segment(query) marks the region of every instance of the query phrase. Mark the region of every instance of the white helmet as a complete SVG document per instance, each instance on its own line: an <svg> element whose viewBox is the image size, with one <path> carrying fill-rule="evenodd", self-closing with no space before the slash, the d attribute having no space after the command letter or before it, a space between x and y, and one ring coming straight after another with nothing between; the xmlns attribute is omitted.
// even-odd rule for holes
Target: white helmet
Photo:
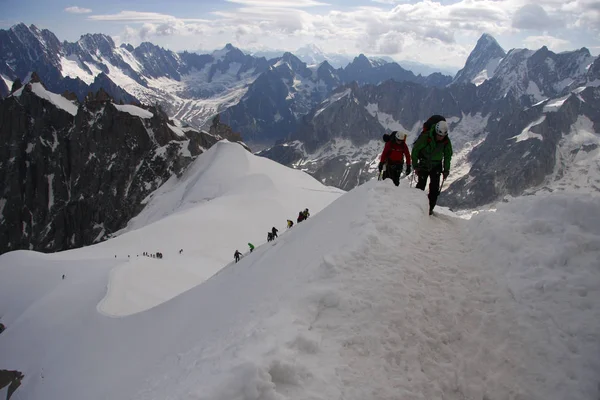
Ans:
<svg viewBox="0 0 600 400"><path fill-rule="evenodd" d="M448 134L448 125L446 121L439 121L435 126L436 135L445 136Z"/></svg>

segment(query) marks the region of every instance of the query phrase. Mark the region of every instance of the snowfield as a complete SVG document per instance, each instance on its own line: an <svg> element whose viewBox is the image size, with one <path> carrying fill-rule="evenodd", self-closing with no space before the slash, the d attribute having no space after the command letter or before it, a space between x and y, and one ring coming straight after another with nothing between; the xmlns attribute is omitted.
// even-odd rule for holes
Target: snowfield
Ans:
<svg viewBox="0 0 600 400"><path fill-rule="evenodd" d="M181 178L173 177L147 198L147 207L128 223L126 228L117 233L118 237L91 247L61 253L64 258L98 257L127 260L112 271L107 295L98 306L99 311L110 316L125 316L151 308L205 281L230 262L236 249L244 253L248 251L248 241L257 246L266 242L267 232L276 227L282 233L286 228L286 219L292 219L295 223L298 211L308 208L314 214L345 192L338 189L325 186L303 172L287 168L273 161L253 155L238 144L223 140L198 157L188 168ZM163 260L142 256L144 252L153 253L162 252Z"/></svg>
<svg viewBox="0 0 600 400"><path fill-rule="evenodd" d="M87 248L49 255L20 250L0 256L0 315L8 330L0 335L0 367L21 370L26 376L12 399L193 399L197 400L366 399L598 399L600 368L600 204L598 197L566 194L542 194L514 199L491 212L482 212L465 221L445 212L428 217L426 195L403 180L398 188L389 181L370 181L341 196L298 171L290 170L264 159L237 152L242 147L223 142L202 155L179 181L168 182L149 199L147 208L116 238ZM215 274L176 296L148 308L148 297L139 293L167 290L171 283L162 279L170 274L194 281L195 269L203 270L207 258L214 258ZM322 205L322 211L285 232L280 221L310 200ZM105 311L116 284L139 287L138 296L130 299L125 288L109 307L118 318ZM258 248L237 263L228 263L235 247L241 248L250 238ZM129 258L124 254L150 250L164 247L165 259ZM265 230L276 222L281 234L273 243L264 243ZM132 312L141 298L145 311ZM184 254L171 254L183 242ZM323 198L301 197L310 192Z"/></svg>

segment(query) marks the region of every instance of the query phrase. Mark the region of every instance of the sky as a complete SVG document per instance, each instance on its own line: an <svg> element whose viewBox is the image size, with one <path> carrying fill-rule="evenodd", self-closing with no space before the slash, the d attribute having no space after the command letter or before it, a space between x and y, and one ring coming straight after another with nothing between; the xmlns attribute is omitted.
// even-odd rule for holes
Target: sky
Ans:
<svg viewBox="0 0 600 400"><path fill-rule="evenodd" d="M293 51L308 44L314 44L325 52L351 55L388 56L398 61L406 60L441 66L461 68L482 32L491 34L505 50L523 48L537 49L544 45L557 52L587 47L596 56L600 49L600 2L596 0L540 0L534 3L527 0L396 0L171 0L120 1L112 0L94 1L0 0L3 15L0 19L0 28L5 29L20 22L51 30L61 40L76 41L83 33L102 33L111 35L118 44L125 42L135 45L148 41L174 51L200 51L221 48L228 43L245 50L263 50L272 49Z"/></svg>

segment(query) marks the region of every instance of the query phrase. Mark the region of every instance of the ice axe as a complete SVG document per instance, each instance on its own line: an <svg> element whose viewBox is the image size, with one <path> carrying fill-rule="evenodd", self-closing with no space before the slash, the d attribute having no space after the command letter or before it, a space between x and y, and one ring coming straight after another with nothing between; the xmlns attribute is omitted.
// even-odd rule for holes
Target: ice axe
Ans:
<svg viewBox="0 0 600 400"><path fill-rule="evenodd" d="M379 172L378 179L380 181L382 180L382 176L383 174L387 169L387 164L386 162L383 166L382 170Z"/></svg>
<svg viewBox="0 0 600 400"><path fill-rule="evenodd" d="M447 178L443 177L442 180L439 191L441 193L446 179Z"/></svg>

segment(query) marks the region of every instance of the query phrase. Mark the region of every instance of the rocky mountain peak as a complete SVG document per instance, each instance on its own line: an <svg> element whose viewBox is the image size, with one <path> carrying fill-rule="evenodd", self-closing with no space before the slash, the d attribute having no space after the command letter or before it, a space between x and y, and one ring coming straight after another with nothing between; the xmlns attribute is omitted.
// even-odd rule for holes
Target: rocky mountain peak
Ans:
<svg viewBox="0 0 600 400"><path fill-rule="evenodd" d="M148 54L152 54L153 52L163 50L160 47L150 42L143 42L134 49L136 53Z"/></svg>
<svg viewBox="0 0 600 400"><path fill-rule="evenodd" d="M32 83L42 83L40 78L37 72L35 71L33 71L30 78L29 82Z"/></svg>
<svg viewBox="0 0 600 400"><path fill-rule="evenodd" d="M25 23L19 23L15 25L13 25L10 29L10 31L18 35L30 35L37 31L39 32L39 30L36 26L32 24L28 27Z"/></svg>
<svg viewBox="0 0 600 400"><path fill-rule="evenodd" d="M116 48L115 44L113 40L109 35L97 34L85 34L81 36L78 42L82 48L92 53L98 50L103 54L113 53L111 52Z"/></svg>
<svg viewBox="0 0 600 400"><path fill-rule="evenodd" d="M490 34L483 34L479 39L466 61L464 68L458 71L452 83L471 83L480 84L484 81L492 77L500 60L506 56L506 52Z"/></svg>
<svg viewBox="0 0 600 400"><path fill-rule="evenodd" d="M353 67L351 68L364 69L368 69L372 68L372 65L370 61L365 55L361 53L359 56L355 57L353 61L346 67L348 68Z"/></svg>
<svg viewBox="0 0 600 400"><path fill-rule="evenodd" d="M234 132L231 127L221 122L219 113L212 119L211 124L209 128L209 133L214 136L221 137L233 142L242 142L242 137L239 132Z"/></svg>
<svg viewBox="0 0 600 400"><path fill-rule="evenodd" d="M40 31L35 25L27 26L21 23L11 27L9 30L0 30L0 72L10 77L24 77L27 72L36 69L41 71L49 65L54 66L59 65L60 42L53 33L47 30Z"/></svg>
<svg viewBox="0 0 600 400"><path fill-rule="evenodd" d="M288 64L292 70L296 72L303 71L307 68L306 64L300 60L300 59L290 52L285 52L280 60Z"/></svg>
<svg viewBox="0 0 600 400"><path fill-rule="evenodd" d="M498 55L504 54L504 51L493 36L487 33L483 33L477 42L475 48L483 49L487 48L490 51L498 53Z"/></svg>
<svg viewBox="0 0 600 400"><path fill-rule="evenodd" d="M317 71L326 71L330 72L335 71L335 69L328 61L324 61L318 66Z"/></svg>
<svg viewBox="0 0 600 400"><path fill-rule="evenodd" d="M23 85L20 79L17 78L13 83L11 88L10 91L11 95L13 93L22 87Z"/></svg>
<svg viewBox="0 0 600 400"><path fill-rule="evenodd" d="M135 48L130 44L128 43L123 43L118 47L128 50L129 52L133 52Z"/></svg>
<svg viewBox="0 0 600 400"><path fill-rule="evenodd" d="M238 48L234 46L230 43L227 43L223 48L219 50L215 50L212 54L215 62L219 63L219 62L228 64L232 62L243 62L247 56Z"/></svg>
<svg viewBox="0 0 600 400"><path fill-rule="evenodd" d="M66 90L60 95L65 98L67 98L66 99L74 102L78 101L78 97L77 96L74 92L67 90Z"/></svg>
<svg viewBox="0 0 600 400"><path fill-rule="evenodd" d="M87 106L91 103L103 103L112 102L113 98L101 87L97 92L89 92L85 99L85 102Z"/></svg>

